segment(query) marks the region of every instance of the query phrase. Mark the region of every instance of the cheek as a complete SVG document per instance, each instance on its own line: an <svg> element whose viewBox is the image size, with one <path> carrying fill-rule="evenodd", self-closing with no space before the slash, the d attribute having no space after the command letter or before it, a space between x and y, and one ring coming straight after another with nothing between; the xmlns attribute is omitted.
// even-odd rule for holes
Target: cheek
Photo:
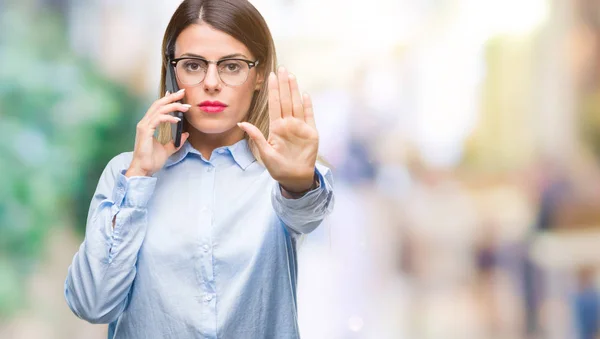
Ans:
<svg viewBox="0 0 600 339"><path fill-rule="evenodd" d="M185 89L184 99L183 97L182 103L194 105L198 104L202 98L203 92L202 87L200 86L183 86L179 88L181 89Z"/></svg>
<svg viewBox="0 0 600 339"><path fill-rule="evenodd" d="M244 84L244 88L240 87L238 92L236 94L237 99L236 100L239 106L237 107L245 114L249 108L250 105L254 94L254 85L252 84L248 85Z"/></svg>

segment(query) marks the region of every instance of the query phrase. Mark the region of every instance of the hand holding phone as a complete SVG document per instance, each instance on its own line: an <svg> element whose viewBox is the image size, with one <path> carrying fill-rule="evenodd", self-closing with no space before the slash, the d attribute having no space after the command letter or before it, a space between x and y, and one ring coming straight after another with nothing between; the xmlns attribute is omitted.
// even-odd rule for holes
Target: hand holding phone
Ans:
<svg viewBox="0 0 600 339"><path fill-rule="evenodd" d="M188 139L189 133L182 133L180 137L180 145L176 146L171 142L163 144L155 138L155 133L159 125L163 123L168 123L175 125L181 123L181 118L173 116L172 112L187 112L191 106L186 104L180 104L185 94L183 90L182 91L171 93L155 101L148 110L137 126L135 143L132 160L128 169L125 174L127 177L134 176L150 176L161 169L171 155L181 148L182 144Z"/></svg>

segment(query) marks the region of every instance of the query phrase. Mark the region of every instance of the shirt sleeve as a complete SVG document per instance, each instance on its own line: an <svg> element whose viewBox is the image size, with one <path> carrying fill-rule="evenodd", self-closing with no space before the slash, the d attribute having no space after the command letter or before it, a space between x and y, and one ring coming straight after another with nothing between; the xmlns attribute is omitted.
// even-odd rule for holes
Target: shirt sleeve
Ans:
<svg viewBox="0 0 600 339"><path fill-rule="evenodd" d="M333 210L334 204L333 177L330 169L323 165L317 164L315 170L318 182L318 187L308 192L303 196L297 199L289 199L283 196L280 184L276 183L273 188L271 198L275 212L289 230L296 234L305 234L311 232L318 227L326 216Z"/></svg>
<svg viewBox="0 0 600 339"><path fill-rule="evenodd" d="M124 174L129 165L132 153L123 153L112 159L108 164L102 174L91 202L87 220L85 237L68 270L65 285L65 297L68 305L75 315L91 323L109 323L117 319L126 307L130 289L136 274L137 255L145 236L147 225L147 205L154 191L157 179L152 177L133 177L127 178ZM113 219L115 219L115 224L113 229Z"/></svg>

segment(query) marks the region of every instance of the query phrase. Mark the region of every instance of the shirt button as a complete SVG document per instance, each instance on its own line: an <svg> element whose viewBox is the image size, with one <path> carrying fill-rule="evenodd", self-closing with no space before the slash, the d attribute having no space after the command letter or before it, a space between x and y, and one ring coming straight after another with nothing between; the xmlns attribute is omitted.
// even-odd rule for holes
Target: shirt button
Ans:
<svg viewBox="0 0 600 339"><path fill-rule="evenodd" d="M208 252L210 248L209 246L205 244L204 246L203 244L203 248L204 252Z"/></svg>
<svg viewBox="0 0 600 339"><path fill-rule="evenodd" d="M215 169L213 167L209 167L205 170L208 172L211 172Z"/></svg>
<svg viewBox="0 0 600 339"><path fill-rule="evenodd" d="M219 154L224 154L225 152L225 150L223 149L221 149L216 152Z"/></svg>
<svg viewBox="0 0 600 339"><path fill-rule="evenodd" d="M204 298L205 302L210 302L213 298L214 297L210 294L206 294Z"/></svg>

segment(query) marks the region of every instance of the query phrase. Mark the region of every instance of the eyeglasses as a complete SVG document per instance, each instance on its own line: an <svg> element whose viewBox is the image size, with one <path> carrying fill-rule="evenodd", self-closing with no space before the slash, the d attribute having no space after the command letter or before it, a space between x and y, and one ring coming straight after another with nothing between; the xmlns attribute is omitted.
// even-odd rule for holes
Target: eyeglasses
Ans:
<svg viewBox="0 0 600 339"><path fill-rule="evenodd" d="M239 86L246 82L251 69L257 66L259 61L252 62L248 60L235 58L216 61L210 61L205 59L194 57L174 58L170 62L174 67L177 78L180 82L186 85L196 85L201 83L205 78L210 64L216 64L220 80L227 85L232 86Z"/></svg>

